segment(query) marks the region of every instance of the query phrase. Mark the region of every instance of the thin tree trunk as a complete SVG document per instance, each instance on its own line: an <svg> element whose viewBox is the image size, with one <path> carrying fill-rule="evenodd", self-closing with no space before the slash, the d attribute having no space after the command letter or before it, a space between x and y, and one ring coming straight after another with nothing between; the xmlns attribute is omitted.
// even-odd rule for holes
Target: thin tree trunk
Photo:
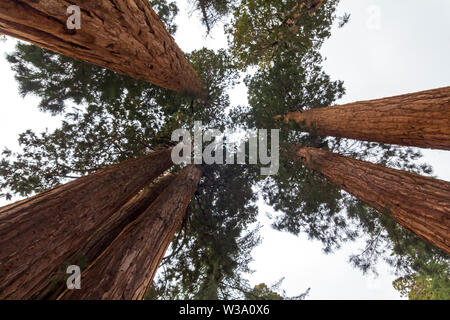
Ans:
<svg viewBox="0 0 450 320"><path fill-rule="evenodd" d="M68 56L86 61L134 78L143 79L154 84L179 92L186 92L195 94L199 96L203 96L203 86L200 79L187 60L147 0L97 0L93 1L79 0L40 1L32 0L0 0L0 32L32 43L36 45ZM67 8L72 5L77 5L81 11L81 29L68 30L67 21L71 14L67 14Z"/></svg>
<svg viewBox="0 0 450 320"><path fill-rule="evenodd" d="M400 225L408 229L432 244L450 254L450 183L445 181L431 178L408 172L401 171L354 159L319 149L298 147L295 152L297 156L311 168L320 173L337 185L363 202L383 213L390 213Z"/></svg>
<svg viewBox="0 0 450 320"><path fill-rule="evenodd" d="M340 106L317 108L300 112L292 112L283 117L285 122L293 121L300 125L302 129L321 135L400 145L439 149L450 150L450 87L443 88L420 92L382 99L352 103Z"/></svg>
<svg viewBox="0 0 450 320"><path fill-rule="evenodd" d="M151 204L171 183L175 179L175 175L171 174L167 174L156 180L131 199L116 212L101 226L95 232L79 250L74 254L72 258L68 259L70 265L77 264L80 259L88 263L93 262L113 241L127 225L139 217ZM61 275L55 274L51 276L57 283L52 283L36 298L41 299L48 299L52 300L57 298L66 288L66 284L64 280L68 274L62 273Z"/></svg>
<svg viewBox="0 0 450 320"><path fill-rule="evenodd" d="M202 175L202 170L191 164L183 170L169 187L162 193L140 217L127 226L111 244L81 275L81 290L66 290L58 299L142 299L150 286L157 269L176 231L181 223L189 203L196 189Z"/></svg>
<svg viewBox="0 0 450 320"><path fill-rule="evenodd" d="M0 210L0 299L24 299L33 298L47 286L51 280L50 276L55 272L86 242L96 229L100 227L132 197L172 165L171 156L171 149L165 149L140 158L130 160L60 186Z"/></svg>

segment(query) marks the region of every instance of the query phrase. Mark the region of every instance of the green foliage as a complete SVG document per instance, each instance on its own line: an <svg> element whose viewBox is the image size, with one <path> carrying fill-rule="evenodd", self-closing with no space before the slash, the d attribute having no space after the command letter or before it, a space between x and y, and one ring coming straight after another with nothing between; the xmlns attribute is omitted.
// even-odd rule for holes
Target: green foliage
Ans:
<svg viewBox="0 0 450 320"><path fill-rule="evenodd" d="M433 271L410 274L399 278L393 282L394 288L401 293L402 297L407 297L411 300L450 300L450 277L449 273L450 267L448 261L436 262L438 261L432 261L427 267Z"/></svg>
<svg viewBox="0 0 450 320"><path fill-rule="evenodd" d="M303 131L301 124L281 125L280 140L281 156L279 173L260 181L261 191L266 202L278 212L274 217L274 227L278 230L286 231L295 234L306 233L310 239L318 240L323 243L325 252L330 252L341 247L343 243L359 239L366 241L365 248L350 257L350 263L364 272L375 272L378 261L383 260L389 263L399 274L423 269L425 262L434 257L441 257L445 254L429 245L410 232L399 226L390 214L382 214L358 201L294 158L290 152L293 145L310 146L336 152L350 157L373 162L386 166L421 174L431 174L432 170L429 166L418 162L422 155L416 149L395 146L318 136ZM276 57L269 68L261 68L245 79L248 90L249 106L235 109L232 113L232 118L243 127L273 128L280 127L280 123L273 117L295 111L299 111L331 105L345 93L342 81L333 81L322 69L322 57L314 48L301 55L285 50L282 56Z"/></svg>
<svg viewBox="0 0 450 320"><path fill-rule="evenodd" d="M202 121L204 125L220 129L230 126L231 120L227 117L226 110L229 106L228 88L236 82L237 74L231 67L231 60L223 49L216 52L204 49L190 53L188 57L207 88L208 94L206 100L195 100L146 83L115 74L92 65L64 57L32 46L20 44L10 58L23 94L33 94L41 97L40 109L65 116L62 126L53 132L35 133L29 130L21 135L19 141L23 151L15 153L5 149L0 165L0 188L7 191L7 197L14 195L27 196L124 160L144 154L151 150L169 145L172 130L183 127L190 129L194 120ZM165 275L161 281L172 285L158 288L158 298L225 298L234 295L235 289L223 285L228 282L240 287L245 281L241 276L249 271L250 251L258 242L257 231L248 229L249 225L255 223L256 216L255 197L252 190L256 169L242 166L210 166L205 169L205 176L190 207L184 227L172 246L173 254L165 260ZM52 80L39 79L52 74Z"/></svg>
<svg viewBox="0 0 450 320"><path fill-rule="evenodd" d="M251 250L258 244L259 240L257 233L258 226L251 227L256 223L257 209L255 203L255 194L251 191L258 172L250 166L229 166L213 165L205 167L205 177L201 182L188 211L186 223L177 238L172 244L171 253L163 262L162 273L151 289L154 293L147 298L172 299L225 299L242 298L242 293L248 285L242 275L251 272L248 265L251 261Z"/></svg>
<svg viewBox="0 0 450 320"><path fill-rule="evenodd" d="M264 283L255 286L250 290L246 291L244 294L246 300L303 300L309 295L310 287L303 293L297 296L290 297L285 294L284 290L279 289L284 280L284 278L269 287Z"/></svg>
<svg viewBox="0 0 450 320"><path fill-rule="evenodd" d="M267 287L268 286L264 283L260 283L262 284L257 285L249 292L245 295L248 300L283 300L283 297L276 292Z"/></svg>
<svg viewBox="0 0 450 320"><path fill-rule="evenodd" d="M312 16L302 11L296 16L295 8L298 2L293 0L279 1L257 0L227 1L193 0L194 6L202 12L203 20L209 31L215 22L233 11L235 16L227 28L231 53L201 49L186 55L207 88L207 97L203 100L179 94L76 60L25 44L18 44L16 51L7 57L16 75L21 94L39 96L41 110L64 118L60 128L52 132L36 133L29 130L20 135L19 140L22 150L16 153L5 148L0 161L0 195L9 199L14 195L25 197L105 167L171 144L170 138L174 128L192 129L193 121L202 121L205 126L221 130L237 128L280 128L280 123L273 118L291 111L299 111L331 105L345 94L343 82L332 80L323 70L319 48L329 36L338 0L329 0ZM399 226L388 213L382 214L356 200L293 158L290 152L293 145L317 147L359 159L421 174L431 174L431 167L419 162L421 155L416 149L318 136L304 132L301 125L282 125L280 169L278 175L261 179L258 166L242 165L227 166L217 165L205 166L205 174L190 205L184 222L170 248L169 256L164 259L161 271L148 294L148 299L288 299L276 286L268 287L264 284L251 288L244 276L250 272L251 250L259 243L256 200L260 196L277 211L272 223L277 230L295 234L306 233L309 238L322 241L325 252L332 252L346 242L361 239L366 242L364 248L350 257L350 263L365 272L374 271L379 259L388 262L397 272L408 275L397 282L396 287L412 296L444 297L448 296L448 256ZM260 65L244 79L248 89L248 106L231 107L228 92L240 75L238 70L254 65ZM172 33L176 30L173 20L178 11L176 4L163 1L150 1ZM305 298L307 293L295 298Z"/></svg>
<svg viewBox="0 0 450 320"><path fill-rule="evenodd" d="M232 12L235 7L235 4L239 1L235 0L190 0L195 9L201 13L201 20L207 29L207 33L209 34L216 23L218 22Z"/></svg>
<svg viewBox="0 0 450 320"><path fill-rule="evenodd" d="M177 27L174 21L179 11L179 10L175 2L167 2L167 0L149 0L152 7L161 19L169 33L175 34Z"/></svg>
<svg viewBox="0 0 450 320"><path fill-rule="evenodd" d="M229 46L238 66L243 69L249 66L256 65L264 67L270 67L275 59L293 53L300 57L312 48L318 49L330 35L331 26L335 18L335 11L339 0L329 0L313 15L308 14L307 10L299 9L299 1L295 0L274 1L268 0L242 0L234 12L234 16L226 31L229 37Z"/></svg>

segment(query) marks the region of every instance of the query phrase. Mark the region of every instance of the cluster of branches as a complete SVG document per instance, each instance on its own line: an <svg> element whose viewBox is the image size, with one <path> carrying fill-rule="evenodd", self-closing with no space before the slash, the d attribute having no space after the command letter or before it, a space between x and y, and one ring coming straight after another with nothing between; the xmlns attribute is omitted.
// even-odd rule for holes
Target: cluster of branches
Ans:
<svg viewBox="0 0 450 320"><path fill-rule="evenodd" d="M201 49L187 55L208 90L206 100L179 94L29 45L18 44L16 51L7 57L16 75L22 95L36 95L41 99L40 110L65 117L60 128L52 132L35 133L29 130L20 135L21 152L4 149L0 163L0 194L9 199L13 196L25 197L105 167L169 145L172 131L179 128L191 129L196 119L213 128L276 128L274 116L292 111L299 111L331 105L345 94L343 83L331 79L323 70L319 47L330 35L332 25L336 20L348 21L348 16L339 19L335 14L337 0L324 1L321 8L313 13L300 9L298 0L272 1L260 0L218 1L196 0L193 5L200 10L209 33L215 22L233 12L233 18L226 28L230 41L230 51ZM312 239L322 241L326 253L336 250L346 242L362 239L367 245L349 259L351 263L365 272L374 271L380 258L386 261L400 274L433 273L432 262L437 260L447 264L445 255L398 225L389 215L382 215L357 200L292 158L288 153L282 153L279 175L267 178L260 178L257 166L206 166L204 177L189 207L185 220L174 241L148 297L153 299L286 298L277 288L264 285L251 288L244 276L250 272L251 250L259 243L256 200L260 194L278 213L273 222L274 229L295 234L305 233ZM423 174L431 174L431 168L419 162L421 155L416 149L318 136L286 127L281 132L281 150L287 150L291 145L312 146L392 167ZM241 71L256 65L255 72L245 78L248 91L248 106L231 107L228 91L236 82ZM178 11L176 4L163 1L151 1L170 31L175 32L174 18Z"/></svg>

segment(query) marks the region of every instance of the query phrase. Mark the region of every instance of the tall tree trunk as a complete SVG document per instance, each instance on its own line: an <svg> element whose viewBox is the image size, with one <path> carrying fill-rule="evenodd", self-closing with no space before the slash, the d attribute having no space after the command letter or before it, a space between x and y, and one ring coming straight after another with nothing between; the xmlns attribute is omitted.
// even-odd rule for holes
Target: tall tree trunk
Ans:
<svg viewBox="0 0 450 320"><path fill-rule="evenodd" d="M98 0L94 1L78 0L68 1L0 0L0 32L32 43L38 46L75 58L81 59L131 77L145 80L154 84L179 92L186 92L202 96L203 92L202 82L166 29L163 23L151 7L148 0ZM77 5L81 11L81 28L70 30L67 26L67 22L71 14L67 14L68 6Z"/></svg>
<svg viewBox="0 0 450 320"><path fill-rule="evenodd" d="M443 88L420 92L382 99L352 103L340 106L317 108L300 112L292 112L283 117L285 122L294 121L304 129L325 136L331 136L383 143L439 149L450 150L450 87Z"/></svg>
<svg viewBox="0 0 450 320"><path fill-rule="evenodd" d="M81 275L81 290L66 290L58 299L142 299L150 286L157 269L183 218L189 203L196 189L202 175L202 170L191 164L183 170L174 181L150 206L139 218L127 226L111 244Z"/></svg>
<svg viewBox="0 0 450 320"><path fill-rule="evenodd" d="M295 151L296 155L311 168L320 173L337 185L363 202L383 213L390 213L396 220L400 224L432 244L450 254L450 183L445 181L426 177L416 174L388 168L375 164L354 159L319 149L298 147Z"/></svg>
<svg viewBox="0 0 450 320"><path fill-rule="evenodd" d="M171 149L166 149L101 170L93 174L73 181L37 195L28 199L0 209L0 299L25 299L32 298L48 285L52 274L86 242L96 229L100 227L132 197L172 165L171 156Z"/></svg>
<svg viewBox="0 0 450 320"><path fill-rule="evenodd" d="M167 174L153 182L136 195L125 204L116 212L101 226L94 233L81 248L78 249L68 261L70 265L80 263L77 261L81 260L87 263L93 262L113 241L128 224L138 218L151 204L175 179L175 175L171 174ZM66 284L64 280L67 275L64 271L61 275L57 274L52 275L53 282L36 298L40 299L56 299L66 288Z"/></svg>

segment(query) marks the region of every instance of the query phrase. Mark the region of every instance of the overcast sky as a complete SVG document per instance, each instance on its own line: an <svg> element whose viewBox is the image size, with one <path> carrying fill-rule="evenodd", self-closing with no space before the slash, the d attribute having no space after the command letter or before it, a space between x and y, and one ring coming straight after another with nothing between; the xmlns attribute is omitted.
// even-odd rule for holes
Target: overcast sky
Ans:
<svg viewBox="0 0 450 320"><path fill-rule="evenodd" d="M339 13L351 13L351 20L344 28L335 30L322 51L327 60L324 65L327 72L335 79L344 81L347 93L339 103L343 103L389 96L446 86L450 85L450 0L375 0L371 1L351 0L340 0ZM362 244L350 244L333 254L323 255L321 243L307 240L304 235L299 237L272 230L266 214L273 214L271 208L260 202L260 219L264 226L262 230L263 243L254 250L252 268L256 271L248 278L253 285L263 282L270 284L285 276L282 288L290 295L297 295L311 287L309 299L398 299L400 295L393 289L391 284L395 277L389 267L381 263L378 277L366 276L349 265L348 256L359 248ZM1 96L0 121L0 147L6 146L17 150L17 135L27 129L41 131L47 128L51 130L59 126L61 120L42 113L37 110L39 99L35 97L20 98L12 70L4 58L4 53L13 51L15 40L9 40L5 43L0 43L0 92ZM191 18L185 13L190 10L184 0L178 0L180 11L177 23L179 27L175 38L182 50L188 52L205 46L214 50L226 46L226 39L220 26L215 29L209 38L204 38L204 29L195 13ZM439 178L450 181L450 152L424 150L425 161L431 164ZM246 103L246 86L240 85L231 92L231 100L234 105ZM0 200L0 205L5 204L5 200Z"/></svg>

